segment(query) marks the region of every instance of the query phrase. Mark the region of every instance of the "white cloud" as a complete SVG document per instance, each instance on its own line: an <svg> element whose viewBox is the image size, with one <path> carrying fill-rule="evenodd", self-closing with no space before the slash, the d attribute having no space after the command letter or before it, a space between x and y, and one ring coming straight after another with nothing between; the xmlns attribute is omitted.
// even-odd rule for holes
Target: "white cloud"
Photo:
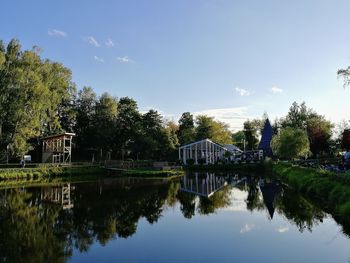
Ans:
<svg viewBox="0 0 350 263"><path fill-rule="evenodd" d="M112 47L116 46L115 45L115 44L112 39L108 38L108 39L105 43L106 46L111 48Z"/></svg>
<svg viewBox="0 0 350 263"><path fill-rule="evenodd" d="M86 37L85 40L85 41L91 45L96 47L100 47L100 45L96 39L92 36L88 36L90 37Z"/></svg>
<svg viewBox="0 0 350 263"><path fill-rule="evenodd" d="M123 63L133 63L134 61L127 56L122 56L124 57L117 57L117 60Z"/></svg>
<svg viewBox="0 0 350 263"><path fill-rule="evenodd" d="M248 107L235 107L231 108L208 109L196 112L193 113L194 116L203 115L207 115L211 117L214 117L215 119L228 124L232 130L238 130L242 128L243 126L243 122L249 118L247 115L248 109Z"/></svg>
<svg viewBox="0 0 350 263"><path fill-rule="evenodd" d="M277 232L281 233L285 233L285 232L289 231L289 227L285 227L287 226L283 227L282 226L278 228L277 231Z"/></svg>
<svg viewBox="0 0 350 263"><path fill-rule="evenodd" d="M248 90L243 88L237 87L236 86L235 90L238 94L239 93L240 96L250 96L251 94L252 93Z"/></svg>
<svg viewBox="0 0 350 263"><path fill-rule="evenodd" d="M250 232L255 226L254 224L246 224L241 228L240 233L243 234Z"/></svg>
<svg viewBox="0 0 350 263"><path fill-rule="evenodd" d="M104 62L104 59L99 57L95 55L94 58L94 60L101 63Z"/></svg>
<svg viewBox="0 0 350 263"><path fill-rule="evenodd" d="M67 33L63 31L55 29L51 29L48 31L48 35L55 37L60 37L64 38L67 37Z"/></svg>
<svg viewBox="0 0 350 263"><path fill-rule="evenodd" d="M271 88L271 92L274 94L278 94L283 92L283 89L280 88L276 86L274 86Z"/></svg>

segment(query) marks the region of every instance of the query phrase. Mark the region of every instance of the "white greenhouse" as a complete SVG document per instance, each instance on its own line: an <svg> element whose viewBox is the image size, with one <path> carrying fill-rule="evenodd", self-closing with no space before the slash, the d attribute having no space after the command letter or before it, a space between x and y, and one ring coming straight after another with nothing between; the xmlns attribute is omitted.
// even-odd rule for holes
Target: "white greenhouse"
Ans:
<svg viewBox="0 0 350 263"><path fill-rule="evenodd" d="M208 139L202 140L185 145L179 147L179 160L182 160L183 164L187 164L189 160L194 160L194 164L198 164L201 159L205 164L213 164L218 161L225 159L225 153L228 152L232 155L243 152L235 146L231 145L226 145L224 146L216 143Z"/></svg>

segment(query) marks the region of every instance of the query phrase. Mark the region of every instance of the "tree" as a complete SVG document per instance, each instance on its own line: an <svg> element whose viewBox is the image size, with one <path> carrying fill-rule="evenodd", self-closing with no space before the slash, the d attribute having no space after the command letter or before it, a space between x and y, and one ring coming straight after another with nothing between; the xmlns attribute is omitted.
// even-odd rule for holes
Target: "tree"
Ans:
<svg viewBox="0 0 350 263"><path fill-rule="evenodd" d="M258 128L255 124L254 122L248 120L244 122L244 131L245 139L247 143L246 148L249 150L253 150L257 147L258 141L257 136Z"/></svg>
<svg viewBox="0 0 350 263"><path fill-rule="evenodd" d="M310 149L311 151L314 155L319 154L323 152L329 152L330 150L330 143L332 134L332 130L333 126L330 121L328 121L322 116L317 115L310 118L307 122L307 132L310 144Z"/></svg>
<svg viewBox="0 0 350 263"><path fill-rule="evenodd" d="M312 110L307 108L305 102L302 102L300 105L296 102L294 102L290 108L288 113L286 117L281 122L281 127L283 128L290 127L299 129L306 130L307 126L307 122L309 118L313 115L316 115Z"/></svg>
<svg viewBox="0 0 350 263"><path fill-rule="evenodd" d="M292 159L300 157L306 157L310 150L309 140L306 132L300 129L290 128L292 127L288 127L282 129L279 134L274 136L272 140L272 149L275 155L283 159Z"/></svg>
<svg viewBox="0 0 350 263"><path fill-rule="evenodd" d="M116 145L116 149L121 151L123 159L125 152L135 147L135 142L137 138L141 135L142 129L141 115L138 110L137 102L129 97L122 97L119 101L119 105L117 119L116 135L115 137Z"/></svg>
<svg viewBox="0 0 350 263"><path fill-rule="evenodd" d="M20 157L33 148L29 141L30 139L56 132L62 129L59 119L58 109L62 101L69 98L74 87L71 81L71 72L61 64L47 60L43 60L40 56L39 49L35 47L31 50L22 51L21 46L18 40L12 39L8 44L6 48L1 41L0 46L0 140L0 152L5 153L8 148L12 157Z"/></svg>
<svg viewBox="0 0 350 263"><path fill-rule="evenodd" d="M99 98L96 103L94 116L93 120L93 124L96 136L95 137L95 143L99 147L101 155L103 151L112 151L114 143L114 137L116 126L116 120L118 112L118 100L107 93L103 93Z"/></svg>
<svg viewBox="0 0 350 263"><path fill-rule="evenodd" d="M217 143L224 144L228 144L232 143L232 135L227 124L217 121L212 117L211 117L204 115L198 115L196 119L196 140L202 140L207 138Z"/></svg>
<svg viewBox="0 0 350 263"><path fill-rule="evenodd" d="M215 118L204 115L198 115L196 118L196 140L211 139L213 139L214 131L213 122L214 124L214 119Z"/></svg>
<svg viewBox="0 0 350 263"><path fill-rule="evenodd" d="M179 126L177 134L180 145L181 145L187 144L194 141L195 139L195 132L193 115L189 112L184 112L179 120Z"/></svg>
<svg viewBox="0 0 350 263"><path fill-rule="evenodd" d="M142 128L137 139L136 139L133 147L137 154L143 153L144 157L149 158L154 158L155 156L159 156L162 151L162 148L166 145L162 145L161 141L165 141L164 140L165 133L162 125L163 125L162 117L156 110L151 109L148 112L141 116L141 124Z"/></svg>
<svg viewBox="0 0 350 263"><path fill-rule="evenodd" d="M341 78L345 81L344 82L343 84L344 88L348 86L349 86L350 82L350 67L349 67L345 69L339 69L337 72L338 79L339 78Z"/></svg>
<svg viewBox="0 0 350 263"><path fill-rule="evenodd" d="M96 137L95 136L94 121L96 105L97 101L97 97L95 93L91 87L84 87L80 92L79 90L76 105L76 120L75 131L77 134L77 147L80 151L80 153L88 151L93 149L96 145L95 141Z"/></svg>
<svg viewBox="0 0 350 263"><path fill-rule="evenodd" d="M244 144L245 136L244 131L239 131L232 134L232 143L238 147L243 150L244 148Z"/></svg>
<svg viewBox="0 0 350 263"><path fill-rule="evenodd" d="M307 133L310 144L310 150L314 155L322 153L329 153L330 149L332 133L333 125L330 121L326 120L324 116L318 114L313 110L306 107L305 101L299 105L298 103L294 102L290 108L288 113L286 117L280 121L280 126L283 128L289 127L306 131Z"/></svg>

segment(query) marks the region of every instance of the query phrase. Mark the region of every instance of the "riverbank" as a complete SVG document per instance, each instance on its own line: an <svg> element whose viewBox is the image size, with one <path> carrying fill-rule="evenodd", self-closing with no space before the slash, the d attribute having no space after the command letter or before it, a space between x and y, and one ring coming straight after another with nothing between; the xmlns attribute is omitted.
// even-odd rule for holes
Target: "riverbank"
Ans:
<svg viewBox="0 0 350 263"><path fill-rule="evenodd" d="M60 182L82 180L90 180L93 178L97 179L105 174L105 170L98 166L93 166L89 165L87 166L69 166L65 167L57 166L46 166L31 168L6 168L0 169L0 187L5 186L9 186L24 185L41 183L56 182Z"/></svg>
<svg viewBox="0 0 350 263"><path fill-rule="evenodd" d="M0 187L22 186L52 183L92 181L109 177L129 177L149 179L171 179L183 176L185 172L182 170L161 170L139 169L119 169L115 168L108 169L98 166L89 165L73 166L46 166L44 165L40 167L14 168L4 168L0 169Z"/></svg>
<svg viewBox="0 0 350 263"><path fill-rule="evenodd" d="M186 172L183 170L163 170L143 169L127 169L109 168L111 169L107 169L109 173L109 174L117 176L125 177L152 178L158 179L159 178L166 178L170 179L183 176Z"/></svg>
<svg viewBox="0 0 350 263"><path fill-rule="evenodd" d="M313 168L307 168L285 163L276 163L272 165L272 173L294 189L311 198L316 200L338 220L344 223L350 223L350 175L346 174L339 174Z"/></svg>

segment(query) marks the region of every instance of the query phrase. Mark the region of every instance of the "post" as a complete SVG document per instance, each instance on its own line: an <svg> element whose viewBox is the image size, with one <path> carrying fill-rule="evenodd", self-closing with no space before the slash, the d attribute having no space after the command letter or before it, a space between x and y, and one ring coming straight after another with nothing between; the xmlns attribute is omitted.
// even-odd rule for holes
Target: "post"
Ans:
<svg viewBox="0 0 350 263"><path fill-rule="evenodd" d="M197 166L198 162L198 158L197 156L198 152L198 148L196 143L195 148L195 163Z"/></svg>
<svg viewBox="0 0 350 263"><path fill-rule="evenodd" d="M183 162L185 166L187 163L186 151L186 147L184 147L183 150Z"/></svg>
<svg viewBox="0 0 350 263"><path fill-rule="evenodd" d="M206 160L206 164L208 164L208 142L206 139L205 146L205 152Z"/></svg>

